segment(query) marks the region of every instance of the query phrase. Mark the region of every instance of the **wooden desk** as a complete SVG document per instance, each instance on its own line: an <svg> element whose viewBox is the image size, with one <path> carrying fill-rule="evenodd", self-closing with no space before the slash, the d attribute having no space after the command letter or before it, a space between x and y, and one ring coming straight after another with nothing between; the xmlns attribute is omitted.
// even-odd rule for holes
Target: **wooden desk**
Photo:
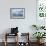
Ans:
<svg viewBox="0 0 46 46"><path fill-rule="evenodd" d="M14 34L6 33L5 36L5 46L7 46L8 43L7 40L8 37L6 36L17 36L17 43L16 41L17 44L14 46L18 46L18 37L18 33Z"/></svg>
<svg viewBox="0 0 46 46"><path fill-rule="evenodd" d="M16 39L17 37L17 41L15 46L19 46L18 38L18 34L19 33L15 34L6 33L5 36L5 46L9 45L8 44L7 39L8 37L6 36L17 36ZM22 37L26 36L27 42L25 42L26 44L26 46L30 46L29 37L29 33L21 33L21 36L24 36ZM23 42L22 41L22 43L23 43Z"/></svg>

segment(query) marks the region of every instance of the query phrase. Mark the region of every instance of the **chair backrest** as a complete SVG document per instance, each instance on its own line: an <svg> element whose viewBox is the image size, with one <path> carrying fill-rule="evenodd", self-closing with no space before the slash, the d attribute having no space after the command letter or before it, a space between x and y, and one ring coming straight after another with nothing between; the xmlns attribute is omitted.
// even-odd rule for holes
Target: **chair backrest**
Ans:
<svg viewBox="0 0 46 46"><path fill-rule="evenodd" d="M28 42L29 40L29 33L21 33L21 35L19 37L19 41L22 42Z"/></svg>

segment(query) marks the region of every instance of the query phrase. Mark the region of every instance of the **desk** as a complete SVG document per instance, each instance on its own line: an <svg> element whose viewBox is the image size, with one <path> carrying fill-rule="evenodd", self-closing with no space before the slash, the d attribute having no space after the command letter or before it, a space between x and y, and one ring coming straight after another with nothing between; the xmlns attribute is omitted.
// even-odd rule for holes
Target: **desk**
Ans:
<svg viewBox="0 0 46 46"><path fill-rule="evenodd" d="M5 46L7 46L8 42L7 41L8 36L7 38L8 35L9 37L12 36L17 36L17 41L15 46L18 46L18 33L14 34L6 33L5 36Z"/></svg>
<svg viewBox="0 0 46 46"><path fill-rule="evenodd" d="M29 37L29 33L21 33L21 36L24 36L22 37L26 36L27 42L24 43L24 42L19 43L18 41L18 32L17 34L13 34L7 33L5 35L5 46L9 45L8 44L7 40L8 36L7 38L8 35L10 39L10 36L17 36L16 39L17 37L16 41L17 39L16 45L14 46L19 46L20 43L20 46L24 44L27 46L30 46ZM22 44L21 45L21 43L22 43Z"/></svg>

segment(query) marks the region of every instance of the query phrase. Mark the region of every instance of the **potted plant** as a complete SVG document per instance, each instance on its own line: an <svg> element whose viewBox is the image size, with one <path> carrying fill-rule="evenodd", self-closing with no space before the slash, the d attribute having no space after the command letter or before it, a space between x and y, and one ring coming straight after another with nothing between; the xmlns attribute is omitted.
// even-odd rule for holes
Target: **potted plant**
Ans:
<svg viewBox="0 0 46 46"><path fill-rule="evenodd" d="M41 26L33 25L31 26L37 30L41 29L45 29L45 26Z"/></svg>
<svg viewBox="0 0 46 46"><path fill-rule="evenodd" d="M32 27L36 29L37 30L38 30L38 26L36 25L32 25Z"/></svg>
<svg viewBox="0 0 46 46"><path fill-rule="evenodd" d="M38 43L40 43L40 41L42 38L46 38L43 36L46 36L45 34L46 34L45 32L36 32L33 34L37 39Z"/></svg>
<svg viewBox="0 0 46 46"><path fill-rule="evenodd" d="M45 29L45 26L41 26L40 29Z"/></svg>

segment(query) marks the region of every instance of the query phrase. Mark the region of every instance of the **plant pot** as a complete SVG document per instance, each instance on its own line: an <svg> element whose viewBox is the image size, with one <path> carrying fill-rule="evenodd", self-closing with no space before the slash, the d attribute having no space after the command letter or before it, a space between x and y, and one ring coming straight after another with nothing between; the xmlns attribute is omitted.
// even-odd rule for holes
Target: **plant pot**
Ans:
<svg viewBox="0 0 46 46"><path fill-rule="evenodd" d="M39 44L43 43L45 39L37 39L37 41Z"/></svg>
<svg viewBox="0 0 46 46"><path fill-rule="evenodd" d="M46 39L40 39L40 43L44 43L44 40Z"/></svg>
<svg viewBox="0 0 46 46"><path fill-rule="evenodd" d="M37 43L40 43L40 39L37 39Z"/></svg>

